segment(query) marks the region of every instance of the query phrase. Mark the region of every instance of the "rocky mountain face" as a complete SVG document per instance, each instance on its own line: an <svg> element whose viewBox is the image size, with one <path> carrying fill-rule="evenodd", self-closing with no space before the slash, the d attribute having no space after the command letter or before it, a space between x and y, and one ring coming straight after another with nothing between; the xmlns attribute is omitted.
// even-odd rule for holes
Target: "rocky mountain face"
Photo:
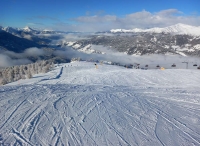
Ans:
<svg viewBox="0 0 200 146"><path fill-rule="evenodd" d="M129 54L127 55L132 55L159 54L179 54L184 56L187 55L195 55L200 56L200 36L182 35L181 34L175 35L167 33L139 33L125 34L121 34L117 33L119 34L108 35L102 34L90 36L89 39L80 40L76 42L66 42L65 44L66 46L70 46L77 50L83 50L86 46L97 45L102 45L102 46L122 52ZM90 47L84 50L88 50L93 48Z"/></svg>

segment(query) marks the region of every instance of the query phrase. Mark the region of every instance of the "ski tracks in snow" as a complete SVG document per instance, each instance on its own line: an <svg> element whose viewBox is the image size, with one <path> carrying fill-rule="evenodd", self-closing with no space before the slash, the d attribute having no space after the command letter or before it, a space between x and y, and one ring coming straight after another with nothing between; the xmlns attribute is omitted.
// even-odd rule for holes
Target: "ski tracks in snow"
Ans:
<svg viewBox="0 0 200 146"><path fill-rule="evenodd" d="M24 99L11 95L7 97L7 101L18 99L18 104L12 106L16 107L7 111L11 114L5 112L4 116L5 116L4 120L1 120L1 126L2 136L4 144L10 143L13 144L19 143L31 145L50 145L48 144L57 145L67 144L72 145L148 145L174 145L183 143L198 145L200 134L199 128L190 127L191 125L188 126L188 120L182 117L187 116L190 118L194 118L199 119L199 115L190 115L191 111L188 112L180 107L178 102L173 103L164 99L159 100L149 94L145 95L143 88L139 89L138 87L129 89L123 86L120 87L104 88L104 86L98 85L89 86L77 85L72 86L60 84L61 85L40 85L31 90L31 86L27 86L25 87L31 91L26 90L27 93L33 92ZM23 86L17 87L8 87L4 87L4 90L11 90L8 88L18 88L19 91L23 92L24 88ZM175 136L180 141L173 141ZM5 107L1 105L1 111ZM182 112L181 115L175 112ZM198 109L200 107L196 105Z"/></svg>
<svg viewBox="0 0 200 146"><path fill-rule="evenodd" d="M135 71L135 74L132 70L116 68L110 71L109 66L99 67L99 70L87 64L82 64L83 66L78 65L63 67L59 78L48 80L42 80L32 85L10 86L4 86L0 88L0 144L5 145L68 145L72 146L83 145L106 145L104 146L128 145L200 145L200 109L199 90L185 86L176 86L180 83L171 84L171 80L164 76L156 78L149 75L146 70L141 77L141 71ZM153 74L162 75L168 74L167 72L153 71L148 71ZM190 82L186 79L185 83ZM106 69L101 71L101 68Z"/></svg>

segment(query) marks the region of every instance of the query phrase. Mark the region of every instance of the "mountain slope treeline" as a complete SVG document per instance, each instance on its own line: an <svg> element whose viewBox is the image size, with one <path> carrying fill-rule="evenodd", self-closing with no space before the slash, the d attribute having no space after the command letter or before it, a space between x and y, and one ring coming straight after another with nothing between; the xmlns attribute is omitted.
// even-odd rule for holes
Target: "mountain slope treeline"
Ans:
<svg viewBox="0 0 200 146"><path fill-rule="evenodd" d="M8 83L16 81L22 79L31 78L32 76L32 75L40 73L47 73L54 65L53 61L51 60L44 60L42 61L36 62L31 64L25 65L16 66L10 67L3 69L0 70L0 85L4 85Z"/></svg>

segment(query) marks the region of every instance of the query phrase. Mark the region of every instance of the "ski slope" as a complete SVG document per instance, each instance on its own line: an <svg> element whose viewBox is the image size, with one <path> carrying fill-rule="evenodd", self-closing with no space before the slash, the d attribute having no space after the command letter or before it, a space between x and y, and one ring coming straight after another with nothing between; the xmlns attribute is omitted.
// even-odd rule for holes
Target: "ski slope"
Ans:
<svg viewBox="0 0 200 146"><path fill-rule="evenodd" d="M122 67L109 65L102 65L98 64L98 69L95 68L94 63L84 62L75 62L73 63L63 64L56 67L48 73L36 75L31 79L27 80L23 80L0 87L0 145L40 145L45 146L49 145L82 146L105 146L136 146L148 145L157 146L200 145L200 70L194 70L175 69L161 70L145 70L127 69Z"/></svg>

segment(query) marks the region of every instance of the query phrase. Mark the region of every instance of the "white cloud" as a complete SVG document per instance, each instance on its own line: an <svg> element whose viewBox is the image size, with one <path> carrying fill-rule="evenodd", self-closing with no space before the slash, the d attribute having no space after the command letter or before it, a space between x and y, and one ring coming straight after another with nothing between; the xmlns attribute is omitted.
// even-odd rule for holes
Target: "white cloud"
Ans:
<svg viewBox="0 0 200 146"><path fill-rule="evenodd" d="M26 64L31 63L31 61L25 58L18 59L14 59L4 54L0 54L0 68L5 67L17 65Z"/></svg>
<svg viewBox="0 0 200 146"><path fill-rule="evenodd" d="M32 36L30 35L24 35L24 39L25 38L29 40L32 40Z"/></svg>
<svg viewBox="0 0 200 146"><path fill-rule="evenodd" d="M183 14L183 12L179 11L176 9L166 9L168 10L163 10L159 12L156 13L156 15L164 16L168 16L176 14Z"/></svg>
<svg viewBox="0 0 200 146"><path fill-rule="evenodd" d="M24 51L24 54L28 56L40 56L45 54L44 50L40 49L39 49L36 47L31 47L33 48L29 48Z"/></svg>
<svg viewBox="0 0 200 146"><path fill-rule="evenodd" d="M73 20L83 23L92 23L107 22L111 22L116 21L116 19L117 17L112 15L108 15L102 16L95 15L93 16L84 16L76 18Z"/></svg>
<svg viewBox="0 0 200 146"><path fill-rule="evenodd" d="M30 48L28 48L22 53L17 53L10 51L0 51L0 68L2 67L6 67L11 66L25 64L32 63L32 61L31 61L26 57L36 57L40 56L45 55L45 51L41 49L34 47Z"/></svg>
<svg viewBox="0 0 200 146"><path fill-rule="evenodd" d="M71 19L76 23L71 24L67 23L62 23L62 25L54 24L56 25L52 26L53 28L58 30L73 31L103 31L113 29L121 28L125 29L140 28L161 27L165 27L171 25L178 24L176 23L181 23L198 26L200 25L200 16L196 15L186 15L182 12L176 9L166 9L168 10L164 10L157 12L152 13L145 10L139 12L128 14L122 17L119 17L115 15L98 15L88 16L88 15L75 18Z"/></svg>

